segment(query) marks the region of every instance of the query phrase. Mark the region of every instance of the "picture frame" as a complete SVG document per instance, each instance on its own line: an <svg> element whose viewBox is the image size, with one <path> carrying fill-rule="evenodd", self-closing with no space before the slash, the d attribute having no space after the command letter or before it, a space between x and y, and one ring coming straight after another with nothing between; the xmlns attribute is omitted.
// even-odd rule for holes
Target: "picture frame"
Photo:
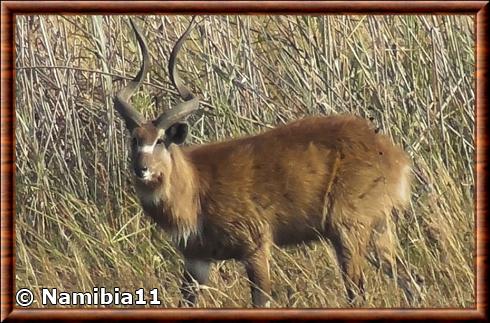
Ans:
<svg viewBox="0 0 490 323"><path fill-rule="evenodd" d="M238 317L253 320L295 319L299 320L324 319L471 319L488 320L486 279L488 258L486 245L488 228L486 190L488 141L487 137L488 105L486 90L488 86L488 1L418 1L414 2L392 1L315 1L311 2L289 1L184 1L150 2L123 1L119 2L102 1L98 2L80 1L75 3L65 2L4 1L1 5L2 11L1 50L2 54L1 97L1 186L1 320L26 320L49 319L78 320L96 319L102 320L139 319L163 320L190 319L234 319ZM187 15L198 14L214 15L219 14L234 15L238 14L317 15L340 14L421 14L474 15L476 28L476 160L476 190L475 194L476 238L476 308L472 309L306 309L165 309L158 308L144 309L28 309L14 307L15 251L14 191L15 183L15 145L14 38L15 15L36 14L58 14L137 14L168 15L183 14Z"/></svg>

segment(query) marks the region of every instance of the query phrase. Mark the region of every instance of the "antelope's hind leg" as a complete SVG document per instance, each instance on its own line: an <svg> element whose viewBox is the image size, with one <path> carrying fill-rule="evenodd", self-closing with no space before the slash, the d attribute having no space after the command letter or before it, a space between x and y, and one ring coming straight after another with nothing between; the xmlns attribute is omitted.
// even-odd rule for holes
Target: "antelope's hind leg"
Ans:
<svg viewBox="0 0 490 323"><path fill-rule="evenodd" d="M196 306L199 290L199 285L205 285L208 281L211 262L207 261L192 259L185 259L185 263L183 280L181 290L183 301L179 305L179 307L188 306Z"/></svg>

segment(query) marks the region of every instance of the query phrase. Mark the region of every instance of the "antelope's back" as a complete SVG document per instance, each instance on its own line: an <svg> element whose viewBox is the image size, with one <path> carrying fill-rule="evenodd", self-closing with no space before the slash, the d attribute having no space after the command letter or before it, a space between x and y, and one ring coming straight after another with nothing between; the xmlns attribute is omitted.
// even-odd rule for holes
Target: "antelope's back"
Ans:
<svg viewBox="0 0 490 323"><path fill-rule="evenodd" d="M307 118L257 135L224 142L188 148L188 156L193 162L199 175L202 194L202 212L219 227L232 228L234 222L244 226L271 226L276 244L288 244L314 239L324 226L337 216L341 221L348 221L354 217L362 217L369 222L385 216L393 207L401 208L408 202L410 193L410 164L406 154L383 135L375 132L373 128L366 120L350 116L332 116ZM335 205L342 214L332 214ZM251 238L249 232L240 239ZM235 232L225 232L229 235Z"/></svg>

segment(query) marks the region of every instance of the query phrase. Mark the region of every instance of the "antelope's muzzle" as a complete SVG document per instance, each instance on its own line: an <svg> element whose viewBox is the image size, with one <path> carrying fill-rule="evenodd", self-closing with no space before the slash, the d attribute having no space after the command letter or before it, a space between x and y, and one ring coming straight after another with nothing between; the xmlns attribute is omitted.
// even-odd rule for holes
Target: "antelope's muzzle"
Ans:
<svg viewBox="0 0 490 323"><path fill-rule="evenodd" d="M136 176L142 179L144 179L148 177L149 175L149 171L147 167L135 167L134 171Z"/></svg>

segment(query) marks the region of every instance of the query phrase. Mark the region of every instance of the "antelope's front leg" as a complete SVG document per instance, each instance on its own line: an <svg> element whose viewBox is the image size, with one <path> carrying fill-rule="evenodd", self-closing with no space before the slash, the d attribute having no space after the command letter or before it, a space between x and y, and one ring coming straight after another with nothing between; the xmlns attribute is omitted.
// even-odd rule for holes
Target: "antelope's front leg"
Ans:
<svg viewBox="0 0 490 323"><path fill-rule="evenodd" d="M271 284L269 270L269 259L270 255L269 248L264 247L254 253L245 260L245 265L248 277L251 282L251 286L252 302L254 307L270 307Z"/></svg>
<svg viewBox="0 0 490 323"><path fill-rule="evenodd" d="M195 306L199 290L199 286L207 283L209 275L210 263L209 261L198 260L194 259L185 259L184 273L181 290L183 301L179 305L180 307L185 306Z"/></svg>

